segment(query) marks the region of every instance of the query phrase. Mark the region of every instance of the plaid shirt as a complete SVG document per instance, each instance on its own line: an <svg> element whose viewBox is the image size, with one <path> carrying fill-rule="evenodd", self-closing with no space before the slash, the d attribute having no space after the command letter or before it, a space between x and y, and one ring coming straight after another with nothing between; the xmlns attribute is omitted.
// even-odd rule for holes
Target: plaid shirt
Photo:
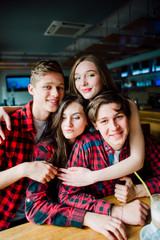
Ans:
<svg viewBox="0 0 160 240"><path fill-rule="evenodd" d="M26 216L29 221L38 224L47 224L59 226L69 226L82 228L82 224L86 211L81 209L76 208L61 204L58 204L58 194L57 179L55 178L48 183L42 184L32 180L30 183L28 188L26 192ZM40 143L35 147L34 152L34 160L38 161L43 160L49 161L53 154L54 150L51 144L47 142Z"/></svg>
<svg viewBox="0 0 160 240"><path fill-rule="evenodd" d="M36 133L33 123L31 111L31 107L32 101L24 106L24 108L15 112L10 115L12 127L12 130L10 131L7 130L4 122L2 122L2 128L4 132L6 139L0 146L0 171L6 170L24 162L30 161L31 158L30 155L35 145L34 140L34 136ZM8 227L16 212L18 208L26 190L28 182L26 178L23 178L18 181L5 188L0 190L0 230L4 230Z"/></svg>
<svg viewBox="0 0 160 240"><path fill-rule="evenodd" d="M115 183L119 180L110 180L96 183L86 187L76 187L68 186L61 184L59 192L59 202L63 203L90 211L107 215L110 214L111 203L108 202L101 199L98 199L109 195L114 194ZM89 168L93 171L105 168L111 165L112 159L113 161L114 152L108 144L104 140L100 134L97 131L96 133L88 134L81 137L81 139L76 141L74 145L68 162L67 167L73 167L73 166ZM144 168L139 172L142 177L146 182L152 194L156 192L160 192L160 147L153 144L150 139L146 139L146 156ZM120 152L119 159L121 161L126 158L130 155L128 139L123 148ZM132 181L137 180L136 178Z"/></svg>

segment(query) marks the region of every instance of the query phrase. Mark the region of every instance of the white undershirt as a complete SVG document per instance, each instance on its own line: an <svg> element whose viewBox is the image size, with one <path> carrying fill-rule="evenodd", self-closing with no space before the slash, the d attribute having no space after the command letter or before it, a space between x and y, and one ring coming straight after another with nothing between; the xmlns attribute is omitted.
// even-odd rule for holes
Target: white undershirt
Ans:
<svg viewBox="0 0 160 240"><path fill-rule="evenodd" d="M120 150L116 151L114 153L114 158L113 165L119 162L119 158Z"/></svg>
<svg viewBox="0 0 160 240"><path fill-rule="evenodd" d="M46 121L43 121L37 120L33 118L34 125L37 131L37 133L34 137L35 143L37 143L42 135L43 132L46 126Z"/></svg>

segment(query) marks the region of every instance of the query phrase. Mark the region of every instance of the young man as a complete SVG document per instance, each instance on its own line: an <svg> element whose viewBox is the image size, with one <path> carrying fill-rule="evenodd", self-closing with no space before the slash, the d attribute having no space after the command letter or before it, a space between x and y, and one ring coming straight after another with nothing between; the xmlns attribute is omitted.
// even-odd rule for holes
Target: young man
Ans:
<svg viewBox="0 0 160 240"><path fill-rule="evenodd" d="M24 205L25 193L28 183L28 178L43 183L48 182L56 176L58 170L51 164L49 164L44 161L39 161L31 162L32 151L44 130L46 122L50 117L51 113L55 113L64 95L64 78L60 65L55 61L40 61L31 73L31 83L28 88L29 93L33 95L33 101L31 101L20 110L18 110L10 115L11 120L12 130L8 130L6 125L2 121L2 130L4 133L5 138L0 146L0 230L3 230L13 226L18 225L26 221L24 210ZM126 239L125 227L122 222L112 217L88 212L84 210L56 203L54 200L49 198L45 201L50 204L50 208L51 210L45 222L38 221L34 215L34 223L43 224L47 223L52 225L65 226L71 226L78 227L87 226L103 234L110 239L111 231L117 240ZM27 208L33 203L27 199ZM39 210L37 210L37 215L39 214ZM30 215L31 219L33 216Z"/></svg>
<svg viewBox="0 0 160 240"><path fill-rule="evenodd" d="M4 122L2 122L2 128L6 139L0 144L0 217L0 230L3 230L9 227L25 221L24 202L26 188L28 183L27 178L33 179L40 182L44 183L53 179L57 171L52 165L42 161L36 162L32 162L31 155L33 149L36 143L39 139L45 127L46 122L50 115L56 111L64 95L64 78L60 65L55 61L40 61L31 73L31 84L29 84L28 89L29 93L33 96L33 100L26 104L22 109L15 112L10 115L11 120L12 130L8 130Z"/></svg>
<svg viewBox="0 0 160 240"><path fill-rule="evenodd" d="M84 167L92 170L90 176L94 177L95 170L99 170L99 178L93 182L101 181L86 187L71 187L63 184L60 186L59 197L59 201L68 205L88 210L94 212L113 216L122 220L125 224L140 225L144 225L146 217L148 213L148 206L140 201L136 200L122 207L116 206L109 202L105 201L101 198L114 193L116 181L115 180L107 181L102 181L101 177L101 170L120 161L123 166L123 162L122 160L129 156L129 146L128 139L129 129L128 120L130 116L130 108L127 100L118 94L111 91L108 91L96 97L95 99L91 101L88 107L88 115L98 132L82 136L81 139L77 140L73 147L67 167ZM153 145L150 140L146 140L146 157L144 169L146 175L144 181L147 177L146 183L150 189L151 193L160 192L160 147ZM147 196L147 193L142 184L136 185L137 192L133 191L129 195L131 199L138 197ZM120 195L119 199L123 198L126 193L123 193L123 188L129 187L116 185L116 194Z"/></svg>

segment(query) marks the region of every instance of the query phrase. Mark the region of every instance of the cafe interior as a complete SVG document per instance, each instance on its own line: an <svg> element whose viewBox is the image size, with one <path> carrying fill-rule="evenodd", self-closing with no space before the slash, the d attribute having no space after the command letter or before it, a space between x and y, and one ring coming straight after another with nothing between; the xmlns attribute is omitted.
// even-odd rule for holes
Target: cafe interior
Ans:
<svg viewBox="0 0 160 240"><path fill-rule="evenodd" d="M93 54L103 59L110 70L115 82L122 94L130 98L136 103L139 110L143 131L150 135L160 145L160 0L119 0L113 1L105 0L93 1L89 0L73 1L74 0L66 1L62 0L56 1L50 0L18 1L20 0L10 1L1 1L0 15L0 106L5 106L24 105L33 98L28 92L27 87L30 82L30 71L39 60L57 60L61 65L65 76L66 86L66 91L68 87L68 79L71 68L76 60L81 56L85 54Z"/></svg>
<svg viewBox="0 0 160 240"><path fill-rule="evenodd" d="M58 61L61 65L64 72L66 84L66 89L68 86L68 78L70 70L76 59L85 54L93 54L103 59L110 70L116 84L122 93L132 99L138 106L142 123L147 124L146 127L159 143L160 135L160 77L160 4L159 0L128 0L108 1L92 2L88 0L78 2L72 1L66 2L62 0L55 4L54 1L46 0L45 3L41 1L34 1L31 6L25 1L13 1L15 2L4 1L1 3L0 14L1 23L0 28L1 33L0 42L0 105L23 105L33 98L27 91L27 87L30 80L30 71L38 60L54 59Z"/></svg>

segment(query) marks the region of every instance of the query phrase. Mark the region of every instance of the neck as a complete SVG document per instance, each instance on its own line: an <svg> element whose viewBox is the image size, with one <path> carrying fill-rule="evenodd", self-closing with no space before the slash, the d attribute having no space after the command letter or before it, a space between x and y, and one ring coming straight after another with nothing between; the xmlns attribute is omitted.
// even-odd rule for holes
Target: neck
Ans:
<svg viewBox="0 0 160 240"><path fill-rule="evenodd" d="M73 145L75 141L75 139L68 139L68 141L69 145Z"/></svg>
<svg viewBox="0 0 160 240"><path fill-rule="evenodd" d="M50 113L46 111L45 113L43 110L42 110L38 108L37 110L37 108L33 103L32 108L32 115L35 120L44 121L46 121L50 115Z"/></svg>

